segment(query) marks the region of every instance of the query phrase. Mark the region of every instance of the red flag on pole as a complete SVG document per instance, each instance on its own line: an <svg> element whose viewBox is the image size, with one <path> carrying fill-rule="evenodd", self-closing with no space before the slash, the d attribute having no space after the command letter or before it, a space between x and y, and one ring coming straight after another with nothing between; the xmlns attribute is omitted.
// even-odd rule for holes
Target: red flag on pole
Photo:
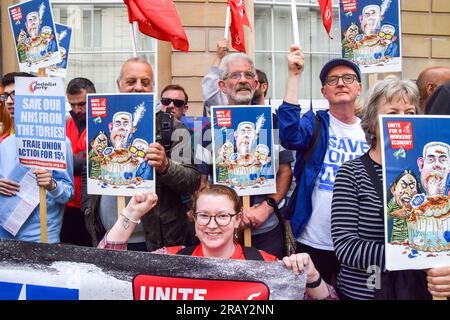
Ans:
<svg viewBox="0 0 450 320"><path fill-rule="evenodd" d="M318 0L320 8L323 24L330 38L332 39L332 36L330 35L330 31L332 23L333 16L332 5L332 0Z"/></svg>
<svg viewBox="0 0 450 320"><path fill-rule="evenodd" d="M245 39L243 25L247 25L250 29L251 27L247 15L246 16L245 4L244 0L228 0L228 6L230 7L231 17L230 30L232 47L237 50L241 52L246 52L245 45Z"/></svg>
<svg viewBox="0 0 450 320"><path fill-rule="evenodd" d="M124 0L128 10L129 23L137 22L141 32L151 37L165 41L170 41L174 48L188 53L189 47L188 40L180 21L176 9L172 0Z"/></svg>

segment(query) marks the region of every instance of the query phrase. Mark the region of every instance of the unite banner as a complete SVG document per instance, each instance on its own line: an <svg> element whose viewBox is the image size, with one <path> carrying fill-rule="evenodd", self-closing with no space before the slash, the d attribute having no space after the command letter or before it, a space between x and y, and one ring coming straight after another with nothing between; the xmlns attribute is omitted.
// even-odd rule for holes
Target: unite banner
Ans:
<svg viewBox="0 0 450 320"><path fill-rule="evenodd" d="M303 300L306 283L306 271L301 275L296 275L285 267L283 262L248 261L224 259L219 259L129 251L119 251L55 244L46 244L9 240L0 240L0 300L16 300L20 299L37 300L193 300Z"/></svg>

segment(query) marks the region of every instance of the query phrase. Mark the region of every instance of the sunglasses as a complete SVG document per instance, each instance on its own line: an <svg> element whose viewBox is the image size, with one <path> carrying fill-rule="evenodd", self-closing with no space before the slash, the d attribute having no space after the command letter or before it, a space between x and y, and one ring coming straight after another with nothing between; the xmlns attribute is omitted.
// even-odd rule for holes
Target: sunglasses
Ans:
<svg viewBox="0 0 450 320"><path fill-rule="evenodd" d="M131 146L129 150L132 154L136 154L138 157L143 158L144 158L145 154L146 153L142 150L135 148L137 147Z"/></svg>
<svg viewBox="0 0 450 320"><path fill-rule="evenodd" d="M161 103L166 106L169 106L173 101L173 104L175 107L180 108L184 106L186 101L178 99L165 98L161 98Z"/></svg>

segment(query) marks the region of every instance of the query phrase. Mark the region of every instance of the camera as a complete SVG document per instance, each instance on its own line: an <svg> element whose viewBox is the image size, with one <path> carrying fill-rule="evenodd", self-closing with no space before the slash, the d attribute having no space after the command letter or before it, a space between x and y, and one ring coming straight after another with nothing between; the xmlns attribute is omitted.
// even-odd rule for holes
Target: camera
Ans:
<svg viewBox="0 0 450 320"><path fill-rule="evenodd" d="M159 128L157 128L156 141L161 144L164 148L167 155L171 154L170 153L172 142L171 138L173 129L173 117L170 112L170 109L165 111L160 111L157 115L157 123L159 123Z"/></svg>

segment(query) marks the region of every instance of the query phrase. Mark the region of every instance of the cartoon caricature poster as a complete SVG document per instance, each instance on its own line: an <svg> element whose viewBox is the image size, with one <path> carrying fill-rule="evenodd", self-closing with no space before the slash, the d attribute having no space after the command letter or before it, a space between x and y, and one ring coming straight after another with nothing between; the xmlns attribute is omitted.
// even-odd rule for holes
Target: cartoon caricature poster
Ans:
<svg viewBox="0 0 450 320"><path fill-rule="evenodd" d="M50 76L60 77L65 78L67 73L68 60L69 56L70 46L72 34L72 27L66 25L55 23L57 40L59 44L59 48L62 60L61 62L55 65L50 66L47 70L47 74Z"/></svg>
<svg viewBox="0 0 450 320"><path fill-rule="evenodd" d="M270 106L214 106L211 110L211 120L212 126L214 183L224 184L232 188L241 196L264 194L272 194L276 192L273 147L272 115Z"/></svg>
<svg viewBox="0 0 450 320"><path fill-rule="evenodd" d="M48 0L33 0L9 7L8 9L13 35L20 71L25 72L34 72L39 68L47 67L61 62L61 56L58 43L56 39L56 33L51 6Z"/></svg>
<svg viewBox="0 0 450 320"><path fill-rule="evenodd" d="M399 0L340 0L340 18L342 49L342 54L343 58L352 60L359 65L362 73L401 72L402 67L401 54L401 38L400 9Z"/></svg>
<svg viewBox="0 0 450 320"><path fill-rule="evenodd" d="M154 168L148 165L148 162L144 161L145 150L155 139L154 95L152 93L142 94L87 94L87 135L88 139L87 156L88 194L95 194L125 196L132 196L136 191L150 189L155 193L154 176L155 178Z"/></svg>
<svg viewBox="0 0 450 320"><path fill-rule="evenodd" d="M450 264L450 162L450 116L381 116L380 121L383 132L381 144L383 145L383 171L385 210L386 267L389 270L422 269L446 265Z"/></svg>

